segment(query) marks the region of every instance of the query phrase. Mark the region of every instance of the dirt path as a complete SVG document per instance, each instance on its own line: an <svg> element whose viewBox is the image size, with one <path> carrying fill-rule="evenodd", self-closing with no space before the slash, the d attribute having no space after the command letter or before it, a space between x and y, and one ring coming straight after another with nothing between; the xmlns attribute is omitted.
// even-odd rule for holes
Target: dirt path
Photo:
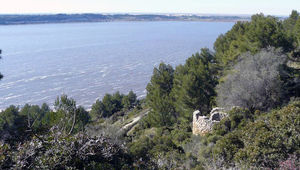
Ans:
<svg viewBox="0 0 300 170"><path fill-rule="evenodd" d="M127 130L131 128L133 126L138 123L141 118L145 116L149 113L149 110L148 110L144 113L143 113L137 117L136 117L129 123L124 126L123 126L121 130Z"/></svg>

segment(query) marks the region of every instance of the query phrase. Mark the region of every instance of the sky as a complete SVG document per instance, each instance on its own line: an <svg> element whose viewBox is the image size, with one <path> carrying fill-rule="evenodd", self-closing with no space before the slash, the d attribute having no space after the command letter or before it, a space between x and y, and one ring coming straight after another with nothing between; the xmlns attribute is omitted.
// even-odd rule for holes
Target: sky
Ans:
<svg viewBox="0 0 300 170"><path fill-rule="evenodd" d="M186 13L209 14L252 14L261 13L273 15L289 15L293 9L300 11L300 0L0 0L1 3L0 8L0 14L10 14L55 13Z"/></svg>

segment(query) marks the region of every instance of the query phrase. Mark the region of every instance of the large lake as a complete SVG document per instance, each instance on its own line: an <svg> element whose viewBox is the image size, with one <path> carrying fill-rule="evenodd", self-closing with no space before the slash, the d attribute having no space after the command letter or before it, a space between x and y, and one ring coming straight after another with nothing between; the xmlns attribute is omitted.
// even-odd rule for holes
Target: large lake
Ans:
<svg viewBox="0 0 300 170"><path fill-rule="evenodd" d="M57 96L64 94L76 99L78 105L82 105L86 108L90 108L93 103L99 98L103 97L105 93L112 93L118 91L125 93L131 90L137 93L139 97L143 97L146 93L145 88L150 79L154 67L163 61L174 66L179 64L183 64L188 57L197 52L204 47L212 48L215 40L221 33L226 33L235 23L221 22L216 23L212 22L112 22L108 23L90 23L23 25L4 26L0 26L0 47L3 51L0 63L0 72L5 76L0 82L0 110L12 104L21 106L26 103L35 104L41 104L45 102L52 106Z"/></svg>

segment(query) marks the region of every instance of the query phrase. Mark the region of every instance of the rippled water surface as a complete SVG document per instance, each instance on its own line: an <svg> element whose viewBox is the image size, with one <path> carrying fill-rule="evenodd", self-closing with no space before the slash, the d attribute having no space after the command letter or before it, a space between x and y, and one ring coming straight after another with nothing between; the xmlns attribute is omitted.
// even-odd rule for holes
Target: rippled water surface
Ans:
<svg viewBox="0 0 300 170"><path fill-rule="evenodd" d="M130 90L135 91L139 97L143 97L146 93L145 88L150 79L152 73L153 67L158 65L162 61L173 65L173 66L184 63L187 58L204 47L212 48L215 40L219 34L224 33L230 29L234 23L192 22L112 22L108 23L92 23L58 24L24 25L4 26L0 26L0 48L3 52L0 62L0 72L5 76L0 82L0 110L12 104L21 106L26 103L35 104L39 104L46 102L51 105L57 96L62 94L66 94L76 100L78 104L89 108L98 98L102 98L105 93L111 93L117 91L126 93Z"/></svg>

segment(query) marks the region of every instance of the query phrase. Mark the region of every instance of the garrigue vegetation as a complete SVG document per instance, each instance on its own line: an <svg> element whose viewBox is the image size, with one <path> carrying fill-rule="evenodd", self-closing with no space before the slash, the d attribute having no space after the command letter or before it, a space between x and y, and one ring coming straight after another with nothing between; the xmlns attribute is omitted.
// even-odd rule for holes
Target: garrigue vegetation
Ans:
<svg viewBox="0 0 300 170"><path fill-rule="evenodd" d="M240 60L237 64L236 63L230 73L225 77L222 83L217 86L217 99L218 106L225 108L231 108L235 106L246 108L252 111L258 110L265 111L272 108L276 107L284 102L285 93L283 89L283 82L279 79L281 71L283 71L281 67L284 63L286 57L279 51L275 51L274 49L263 49L263 50L254 55L248 53L241 55Z"/></svg>
<svg viewBox="0 0 300 170"><path fill-rule="evenodd" d="M132 91L126 96L117 92L111 95L107 93L102 100L98 100L92 105L92 110L88 112L73 100L64 95L56 99L53 111L46 103L41 106L27 105L21 108L11 106L0 113L0 169L7 169L223 169L231 168L240 169L296 169L300 167L300 57L300 17L298 11L293 11L288 19L282 20L272 16L254 15L250 22L237 22L229 32L219 36L214 45L214 51L204 49L187 59L185 63L174 68L170 65L162 63L155 69L147 88L147 98L139 101ZM227 108L228 116L219 123L214 126L213 131L204 136L196 136L192 134L192 114L193 110L199 110L202 115L208 115L211 109L216 106ZM125 126L117 126L127 121Z"/></svg>

